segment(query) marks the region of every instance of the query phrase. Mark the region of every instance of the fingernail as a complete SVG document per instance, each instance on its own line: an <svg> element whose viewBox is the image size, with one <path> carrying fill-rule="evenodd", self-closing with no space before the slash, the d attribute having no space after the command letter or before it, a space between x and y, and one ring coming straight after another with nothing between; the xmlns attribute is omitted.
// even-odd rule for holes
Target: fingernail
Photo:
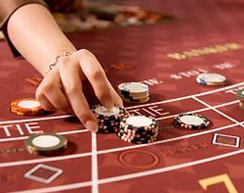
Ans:
<svg viewBox="0 0 244 193"><path fill-rule="evenodd" d="M96 133L98 130L98 126L96 122L90 120L85 123L85 127L93 133Z"/></svg>

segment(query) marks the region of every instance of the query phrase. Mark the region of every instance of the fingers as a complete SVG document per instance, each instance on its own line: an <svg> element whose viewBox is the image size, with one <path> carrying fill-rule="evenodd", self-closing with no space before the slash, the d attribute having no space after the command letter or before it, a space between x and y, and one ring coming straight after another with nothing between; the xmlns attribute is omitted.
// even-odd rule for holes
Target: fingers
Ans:
<svg viewBox="0 0 244 193"><path fill-rule="evenodd" d="M79 65L74 65L71 60L67 57L62 59L59 63L59 70L62 83L66 94L69 100L74 112L76 115L84 125L84 126L92 132L96 132L98 128L98 127L95 116L94 115L91 111L84 95L82 91L81 76L81 70Z"/></svg>
<svg viewBox="0 0 244 193"><path fill-rule="evenodd" d="M123 107L123 101L116 91L112 88L111 91L112 89L112 93L114 104L114 105L118 106Z"/></svg>
<svg viewBox="0 0 244 193"><path fill-rule="evenodd" d="M75 53L75 57L77 57L80 63L80 64L82 71L85 75L89 81L91 83L96 95L101 102L104 106L110 109L111 108L115 105L122 105L122 101L119 96L113 88L109 81L108 80L104 71L101 65L93 54L87 50L83 49Z"/></svg>
<svg viewBox="0 0 244 193"><path fill-rule="evenodd" d="M36 92L36 99L40 102L42 106L45 110L50 112L55 111L55 107L51 104L42 92Z"/></svg>
<svg viewBox="0 0 244 193"><path fill-rule="evenodd" d="M72 112L72 111L66 96L65 95L62 91L61 87L58 83L61 81L59 80L54 80L58 78L53 78L51 74L50 76L44 78L44 79L38 88L36 92L36 97L41 103L44 108L49 111L54 111L52 110L57 109L62 110L68 112Z"/></svg>

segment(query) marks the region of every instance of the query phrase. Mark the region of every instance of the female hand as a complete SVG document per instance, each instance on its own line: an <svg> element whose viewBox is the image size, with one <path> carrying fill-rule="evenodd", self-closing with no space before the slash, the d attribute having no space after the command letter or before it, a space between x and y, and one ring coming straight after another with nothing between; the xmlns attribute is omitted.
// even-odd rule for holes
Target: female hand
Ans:
<svg viewBox="0 0 244 193"><path fill-rule="evenodd" d="M77 51L70 55L61 57L54 68L45 75L43 80L39 86L36 91L36 97L41 103L44 109L51 111L56 110L60 110L68 112L74 112L74 113L84 125L88 129L93 132L96 132L98 128L96 119L94 115L91 111L82 89L82 80L87 79L91 84L94 90L97 97L104 106L111 109L115 105L123 106L123 104L121 99L112 86L107 78L105 73L102 67L94 55L89 51L85 49L82 49Z"/></svg>

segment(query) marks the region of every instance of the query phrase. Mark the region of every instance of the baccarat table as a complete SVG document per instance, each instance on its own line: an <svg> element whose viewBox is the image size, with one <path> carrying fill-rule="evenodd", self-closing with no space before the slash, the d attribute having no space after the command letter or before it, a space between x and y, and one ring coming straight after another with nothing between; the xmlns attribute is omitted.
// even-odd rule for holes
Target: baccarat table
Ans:
<svg viewBox="0 0 244 193"><path fill-rule="evenodd" d="M131 114L139 114L156 117L160 126L160 132L158 140L150 144L135 145L122 141L114 134L92 134L88 131L71 115L60 112L39 116L19 116L12 114L9 110L9 103L17 98L34 97L36 88L40 82L42 77L28 62L20 58L14 58L5 42L0 42L0 184L0 192L39 192L127 193L244 193L244 161L243 136L244 111L237 106L239 102L235 94L238 89L244 88L244 26L244 0L231 0L151 0L132 0L123 2L129 5L138 5L146 9L169 14L178 17L176 21L152 25L137 26L90 32L67 34L78 48L86 48L93 52L101 62L110 80L115 88L122 82L133 81L138 81L149 85L151 99L145 104L124 104ZM54 132L64 135L69 141L69 148L60 155L51 157L35 156L28 153L24 148L24 141L30 135L38 132ZM206 130L192 130L174 127L173 120L176 115L189 112L204 115L212 122ZM213 72L223 74L229 80L225 86L204 86L196 83L196 77L203 72ZM86 95L91 105L98 103L88 84L86 91Z"/></svg>

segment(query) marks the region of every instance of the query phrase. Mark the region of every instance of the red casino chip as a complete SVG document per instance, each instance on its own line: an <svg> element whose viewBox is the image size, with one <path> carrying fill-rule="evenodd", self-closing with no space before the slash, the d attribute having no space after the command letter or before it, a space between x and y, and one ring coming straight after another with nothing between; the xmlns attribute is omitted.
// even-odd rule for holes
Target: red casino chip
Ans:
<svg viewBox="0 0 244 193"><path fill-rule="evenodd" d="M24 116L25 114L26 116L33 115L39 115L44 113L45 111L42 107L39 101L35 99L30 98L27 98L23 99L19 99L12 102L11 103L10 107L10 111L15 114Z"/></svg>

